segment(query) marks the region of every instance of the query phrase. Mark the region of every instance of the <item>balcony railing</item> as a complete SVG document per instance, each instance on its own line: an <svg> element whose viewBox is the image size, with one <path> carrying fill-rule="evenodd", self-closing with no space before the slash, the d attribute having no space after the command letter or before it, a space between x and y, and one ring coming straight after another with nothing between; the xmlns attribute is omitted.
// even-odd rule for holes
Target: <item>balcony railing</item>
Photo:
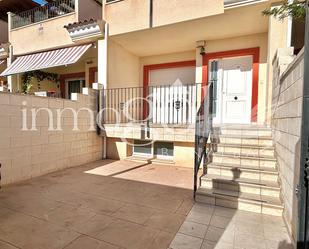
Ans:
<svg viewBox="0 0 309 249"><path fill-rule="evenodd" d="M224 0L224 5L227 6L234 6L244 4L256 2L262 1L260 0Z"/></svg>
<svg viewBox="0 0 309 249"><path fill-rule="evenodd" d="M202 84L194 84L192 85L174 85L139 87L108 89L104 89L104 117L103 123L107 124L148 122L154 124L174 124L178 125L195 124L197 109L200 105L202 88Z"/></svg>
<svg viewBox="0 0 309 249"><path fill-rule="evenodd" d="M57 0L57 1L29 10L25 11L12 15L11 23L11 27L12 29L21 27L49 19L71 13L75 11L75 0Z"/></svg>

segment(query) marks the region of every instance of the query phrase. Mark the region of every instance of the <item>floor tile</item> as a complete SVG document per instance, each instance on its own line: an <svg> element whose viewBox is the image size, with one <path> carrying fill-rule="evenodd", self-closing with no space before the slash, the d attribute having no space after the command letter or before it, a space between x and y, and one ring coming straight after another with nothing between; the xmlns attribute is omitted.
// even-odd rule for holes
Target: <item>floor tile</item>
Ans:
<svg viewBox="0 0 309 249"><path fill-rule="evenodd" d="M109 216L101 215L96 215L84 222L79 222L71 226L71 229L78 232L82 234L85 234L89 236L96 237L109 225L113 222L115 221L115 219Z"/></svg>
<svg viewBox="0 0 309 249"><path fill-rule="evenodd" d="M120 247L131 249L144 249L150 246L150 245L159 232L160 231L152 229L144 226L133 223L120 220L118 220L106 227L97 237L98 238L109 243L116 245Z"/></svg>
<svg viewBox="0 0 309 249"><path fill-rule="evenodd" d="M86 236L81 236L79 237L63 249L119 249L119 247L94 239Z"/></svg>
<svg viewBox="0 0 309 249"><path fill-rule="evenodd" d="M147 226L158 229L163 230L169 232L174 232L176 235L176 233L184 221L185 220L185 216L177 214L170 213L164 212L155 212L148 220L145 224Z"/></svg>
<svg viewBox="0 0 309 249"><path fill-rule="evenodd" d="M0 241L0 248L3 249L18 249L18 248L10 244L3 241Z"/></svg>
<svg viewBox="0 0 309 249"><path fill-rule="evenodd" d="M187 217L187 220L190 221L206 225L209 225L212 215L207 212L191 210Z"/></svg>
<svg viewBox="0 0 309 249"><path fill-rule="evenodd" d="M256 237L252 234L250 235L252 236L248 236L248 234L237 234L236 232L235 237L235 245L234 243L235 248L250 249L266 249L266 242L264 238Z"/></svg>
<svg viewBox="0 0 309 249"><path fill-rule="evenodd" d="M232 223L234 222L230 219L232 218L228 218L220 216L213 215L210 222L210 225L215 227L222 228L227 228L230 223Z"/></svg>
<svg viewBox="0 0 309 249"><path fill-rule="evenodd" d="M177 234L172 242L170 246L170 249L200 249L203 241L202 239L186 235L182 234Z"/></svg>
<svg viewBox="0 0 309 249"><path fill-rule="evenodd" d="M175 236L175 234L174 233L170 233L162 231L160 231L155 237L147 249L164 249L168 248Z"/></svg>
<svg viewBox="0 0 309 249"><path fill-rule="evenodd" d="M180 233L188 235L195 237L202 238L202 240L205 236L207 231L207 225L205 225L193 222L187 221L185 221L179 230L179 234Z"/></svg>
<svg viewBox="0 0 309 249"><path fill-rule="evenodd" d="M66 205L63 206L53 211L48 214L46 220L53 223L69 228L83 224L89 220L96 215L95 213L90 210L83 208Z"/></svg>
<svg viewBox="0 0 309 249"><path fill-rule="evenodd" d="M125 205L113 214L114 217L141 224L145 223L150 217L154 214L155 210L147 207L143 207L138 205Z"/></svg>
<svg viewBox="0 0 309 249"><path fill-rule="evenodd" d="M294 247L292 243L288 241L282 240L284 241L276 241L266 240L266 248L269 249L294 249Z"/></svg>

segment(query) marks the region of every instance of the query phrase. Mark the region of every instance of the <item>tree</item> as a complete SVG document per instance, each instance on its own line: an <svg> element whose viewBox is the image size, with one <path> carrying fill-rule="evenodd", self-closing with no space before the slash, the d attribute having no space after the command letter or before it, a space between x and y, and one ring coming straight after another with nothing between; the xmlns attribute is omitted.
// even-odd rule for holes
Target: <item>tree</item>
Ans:
<svg viewBox="0 0 309 249"><path fill-rule="evenodd" d="M280 7L276 7L267 9L263 11L263 15L269 16L273 16L282 20L286 18L287 17L293 17L293 19L304 19L306 15L306 0L295 0L291 3L290 3L286 0Z"/></svg>

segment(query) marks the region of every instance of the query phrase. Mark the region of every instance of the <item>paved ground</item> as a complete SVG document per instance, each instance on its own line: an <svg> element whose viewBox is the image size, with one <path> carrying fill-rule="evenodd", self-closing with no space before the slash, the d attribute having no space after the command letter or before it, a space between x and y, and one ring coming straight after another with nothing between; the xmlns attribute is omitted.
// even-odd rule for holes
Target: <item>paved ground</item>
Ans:
<svg viewBox="0 0 309 249"><path fill-rule="evenodd" d="M192 196L192 170L170 166L146 165L134 162L105 160L80 167L58 172L28 181L21 184L0 189L0 249L148 249L213 249L291 249L289 238L281 218L198 204L193 205Z"/></svg>
<svg viewBox="0 0 309 249"><path fill-rule="evenodd" d="M21 184L8 187L0 190L0 249L63 249L117 249L121 248L134 249L164 249L168 247L185 219L193 204L192 199L192 170L167 166L145 165L138 163L123 161L110 161L106 160L84 166L55 173L28 181Z"/></svg>
<svg viewBox="0 0 309 249"><path fill-rule="evenodd" d="M170 246L170 249L257 249L294 249L291 243L282 218L231 209L199 204L195 204Z"/></svg>

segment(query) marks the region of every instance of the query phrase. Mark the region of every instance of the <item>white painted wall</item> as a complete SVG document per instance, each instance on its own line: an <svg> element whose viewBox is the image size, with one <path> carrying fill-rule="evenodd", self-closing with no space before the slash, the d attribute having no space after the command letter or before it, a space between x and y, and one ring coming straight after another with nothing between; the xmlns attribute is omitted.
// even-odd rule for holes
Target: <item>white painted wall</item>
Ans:
<svg viewBox="0 0 309 249"><path fill-rule="evenodd" d="M165 69L151 70L150 73L149 81L149 85L153 86L166 85L180 84L184 85L193 84L195 83L195 67L181 67L177 68L171 68Z"/></svg>

